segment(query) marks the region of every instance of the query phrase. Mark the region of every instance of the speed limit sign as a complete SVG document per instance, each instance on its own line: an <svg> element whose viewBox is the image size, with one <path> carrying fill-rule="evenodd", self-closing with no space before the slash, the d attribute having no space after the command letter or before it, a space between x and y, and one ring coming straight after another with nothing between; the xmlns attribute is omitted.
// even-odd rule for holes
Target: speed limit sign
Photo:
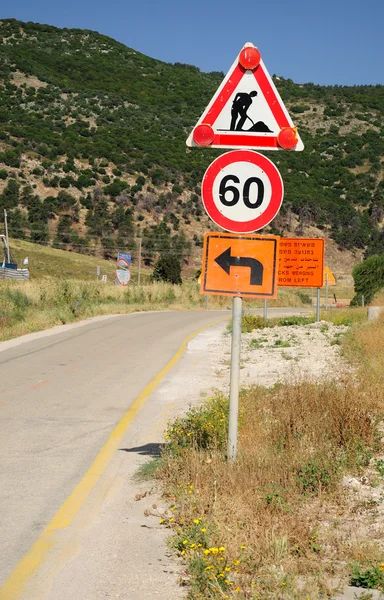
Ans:
<svg viewBox="0 0 384 600"><path fill-rule="evenodd" d="M282 178L276 166L264 156L254 151L246 150L235 150L222 155L212 162L205 173L202 183L202 200L207 213L214 223L226 230L233 233L249 233L257 231L265 227L277 215L283 199L284 191Z"/></svg>

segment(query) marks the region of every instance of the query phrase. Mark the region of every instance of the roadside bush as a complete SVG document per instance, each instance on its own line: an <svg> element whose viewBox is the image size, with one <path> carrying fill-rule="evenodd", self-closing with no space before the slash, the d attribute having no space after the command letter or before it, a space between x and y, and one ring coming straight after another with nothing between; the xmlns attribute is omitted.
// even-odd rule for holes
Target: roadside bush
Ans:
<svg viewBox="0 0 384 600"><path fill-rule="evenodd" d="M197 449L224 449L227 437L228 419L228 398L220 394L209 399L201 407L192 407L185 416L176 419L168 428L166 432L166 438L168 441L168 449L170 453L178 454L180 450L193 447Z"/></svg>
<svg viewBox="0 0 384 600"><path fill-rule="evenodd" d="M6 286L7 287L0 287L0 323L4 326L9 326L25 319L27 311L31 304L30 300L21 290Z"/></svg>

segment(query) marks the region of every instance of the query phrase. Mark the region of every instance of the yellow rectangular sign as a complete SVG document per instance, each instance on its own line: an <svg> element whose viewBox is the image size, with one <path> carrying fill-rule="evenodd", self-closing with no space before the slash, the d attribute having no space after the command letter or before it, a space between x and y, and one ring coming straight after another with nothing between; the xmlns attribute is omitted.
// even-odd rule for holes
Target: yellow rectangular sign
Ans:
<svg viewBox="0 0 384 600"><path fill-rule="evenodd" d="M281 237L279 247L278 274L278 286L307 287L314 287L319 288L323 286L324 272L324 239L316 238L285 238Z"/></svg>
<svg viewBox="0 0 384 600"><path fill-rule="evenodd" d="M279 242L279 236L265 236L253 234L233 234L209 232L205 234L204 239L202 273L200 290L202 294L223 295L275 299L277 294L277 262Z"/></svg>

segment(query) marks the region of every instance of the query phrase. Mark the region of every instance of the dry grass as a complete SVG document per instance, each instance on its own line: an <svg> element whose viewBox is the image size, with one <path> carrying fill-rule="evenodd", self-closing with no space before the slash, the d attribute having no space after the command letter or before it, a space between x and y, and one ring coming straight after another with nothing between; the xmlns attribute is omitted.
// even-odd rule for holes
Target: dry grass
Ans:
<svg viewBox="0 0 384 600"><path fill-rule="evenodd" d="M335 382L330 380L317 385L300 382L294 385L278 386L274 389L255 388L242 392L238 459L234 465L226 461L224 440L227 424L227 412L222 398L213 399L204 407L173 423L168 430L169 448L164 454L161 474L168 494L175 504L174 519L169 525L176 528L174 545L185 558L190 576L190 598L295 599L318 600L328 592L330 578L345 578L351 569L349 562L382 561L383 544L370 537L368 526L362 527L358 535L354 523L356 504L339 484L344 473L360 475L381 447L378 425L383 408L383 378L384 348L382 343L384 328L384 318L374 324L359 326L347 342L349 355L361 357L355 373Z"/></svg>
<svg viewBox="0 0 384 600"><path fill-rule="evenodd" d="M44 280L21 282L0 281L0 341L56 325L105 314L123 314L136 311L171 309L203 309L207 308L206 297L201 295L196 281L186 281L180 286L159 282L139 286L132 284L127 287L115 286L93 281L85 281L48 278ZM274 306L303 306L303 302L295 291L282 290L278 300L274 302ZM231 297L211 296L208 300L208 309L225 309L231 306ZM263 306L261 301L247 301L245 307Z"/></svg>
<svg viewBox="0 0 384 600"><path fill-rule="evenodd" d="M383 292L379 292L381 293L377 294L371 304L374 306L384 306L384 294Z"/></svg>

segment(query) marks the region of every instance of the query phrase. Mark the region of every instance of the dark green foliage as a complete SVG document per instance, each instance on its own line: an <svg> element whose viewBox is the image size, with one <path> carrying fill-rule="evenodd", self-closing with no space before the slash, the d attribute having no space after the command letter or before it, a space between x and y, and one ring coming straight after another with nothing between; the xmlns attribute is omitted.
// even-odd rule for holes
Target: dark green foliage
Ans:
<svg viewBox="0 0 384 600"><path fill-rule="evenodd" d="M71 219L69 215L64 215L60 217L57 229L57 239L60 244L67 244L71 243L71 236L72 232L71 225Z"/></svg>
<svg viewBox="0 0 384 600"><path fill-rule="evenodd" d="M351 305L361 305L362 301L362 296L364 296L364 300L367 304L371 302L377 292L384 288L384 254L381 255L371 256L361 263L354 267L352 274L354 279L355 296L351 302Z"/></svg>
<svg viewBox="0 0 384 600"><path fill-rule="evenodd" d="M162 253L159 258L155 265L152 277L153 281L162 281L171 283L176 284L182 284L181 275L181 262L177 256L170 254Z"/></svg>
<svg viewBox="0 0 384 600"><path fill-rule="evenodd" d="M11 209L9 208L14 208L18 205L19 197L19 185L15 179L9 179L6 187L0 199L0 208Z"/></svg>
<svg viewBox="0 0 384 600"><path fill-rule="evenodd" d="M383 570L381 565L370 564L364 567L360 566L359 564L355 563L353 567L353 571L350 580L350 585L367 589L375 589L384 590L384 575Z"/></svg>
<svg viewBox="0 0 384 600"><path fill-rule="evenodd" d="M9 220L8 230L9 232L9 236L14 238L23 239L26 237L25 233L25 229L27 225L27 220L25 216L21 210L17 208L8 213Z"/></svg>

